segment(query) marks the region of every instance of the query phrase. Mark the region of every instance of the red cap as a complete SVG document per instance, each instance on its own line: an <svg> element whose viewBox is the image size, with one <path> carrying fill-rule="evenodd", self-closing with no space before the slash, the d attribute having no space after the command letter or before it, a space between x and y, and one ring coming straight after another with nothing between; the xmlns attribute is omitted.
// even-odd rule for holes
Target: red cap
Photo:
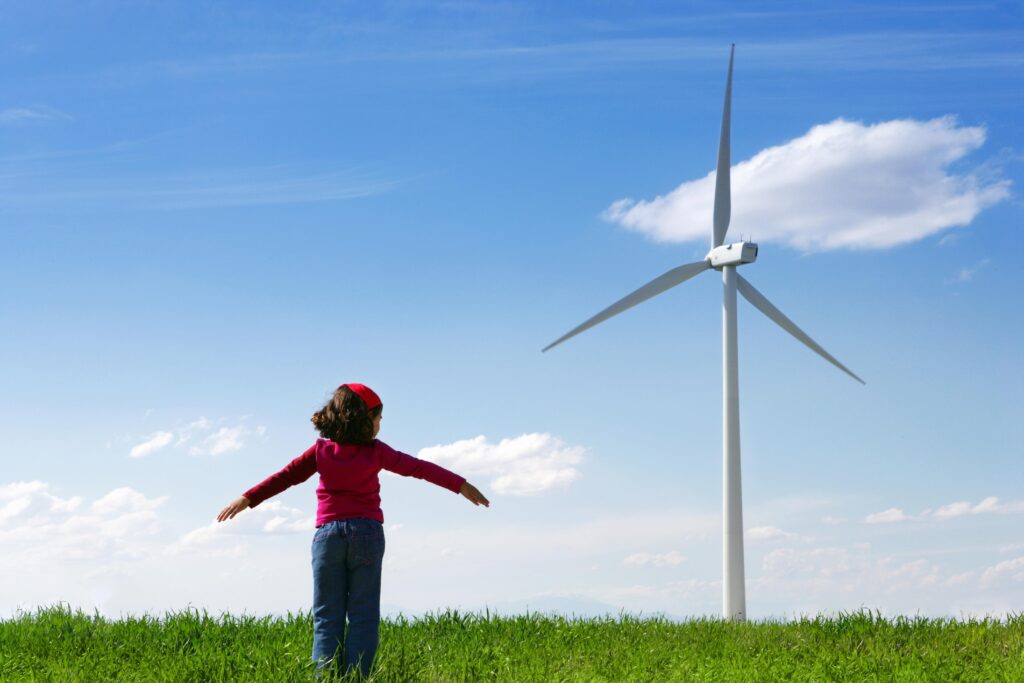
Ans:
<svg viewBox="0 0 1024 683"><path fill-rule="evenodd" d="M383 404L378 395L372 389L362 384L350 383L341 385L342 387L346 387L351 391L358 395L362 399L366 405L369 411Z"/></svg>

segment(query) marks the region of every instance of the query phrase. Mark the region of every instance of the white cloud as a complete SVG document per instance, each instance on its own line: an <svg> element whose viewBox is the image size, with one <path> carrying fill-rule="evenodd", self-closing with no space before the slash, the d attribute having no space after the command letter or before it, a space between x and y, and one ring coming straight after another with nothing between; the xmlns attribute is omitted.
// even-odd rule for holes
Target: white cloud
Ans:
<svg viewBox="0 0 1024 683"><path fill-rule="evenodd" d="M0 501L11 500L35 493L46 491L49 485L40 481L32 481L30 482L16 482L6 485L0 486Z"/></svg>
<svg viewBox="0 0 1024 683"><path fill-rule="evenodd" d="M990 496L975 504L965 501L955 502L941 507L932 513L933 518L943 520L968 515L973 515L990 513L1001 514L1024 513L1024 501L1012 501L1001 503L998 497Z"/></svg>
<svg viewBox="0 0 1024 683"><path fill-rule="evenodd" d="M757 580L762 587L812 594L832 594L834 599L841 595L867 596L871 593L877 600L879 590L884 594L900 593L910 590L918 591L925 587L937 587L942 581L940 568L927 559L902 560L892 556L875 557L868 543L858 543L847 546L836 546L805 549L781 548L764 555L761 563L762 575Z"/></svg>
<svg viewBox="0 0 1024 683"><path fill-rule="evenodd" d="M254 508L245 510L230 520L223 522L214 521L185 533L166 549L167 554L174 555L191 550L202 549L210 552L235 556L244 553L246 547L241 542L242 537L265 534L287 534L311 532L315 527L315 516L299 509L290 507L277 500L271 500L263 503Z"/></svg>
<svg viewBox="0 0 1024 683"><path fill-rule="evenodd" d="M210 529L195 530L184 547L174 528L183 515L194 515L197 511L184 508L168 511L167 498L122 486L86 500L60 495L45 481L0 484L0 510L14 503L7 518L0 520L0 575L12 578L0 583L0 619L17 609L34 610L40 606L62 602L91 611L95 607L108 616L145 611L160 612L189 604L242 611L285 611L308 603L308 539L314 522L311 514L272 501L246 512L211 535ZM260 543L246 541L258 536Z"/></svg>
<svg viewBox="0 0 1024 683"><path fill-rule="evenodd" d="M1014 559L1002 561L984 570L980 579L982 586L988 586L994 583L1006 580L1011 580L1017 582L1024 582L1024 557L1019 557Z"/></svg>
<svg viewBox="0 0 1024 683"><path fill-rule="evenodd" d="M653 553L641 552L632 554L623 559L623 564L628 566L641 567L645 567L649 566L656 567L677 566L688 559L678 551L670 551L666 553Z"/></svg>
<svg viewBox="0 0 1024 683"><path fill-rule="evenodd" d="M166 497L150 498L128 487L114 489L91 504L86 512L79 512L82 497L60 498L50 492L50 485L43 481L13 483L0 487L0 565L8 563L22 571L31 571L42 563L136 557L140 551L137 539L154 535L160 531L160 523L155 510L166 501Z"/></svg>
<svg viewBox="0 0 1024 683"><path fill-rule="evenodd" d="M741 234L761 242L778 242L806 251L841 249L883 249L915 241L951 227L967 225L985 208L1009 197L1009 180L983 181L973 174L950 174L947 167L983 145L986 131L981 127L959 127L952 116L927 121L895 120L869 125L840 119L814 127L801 137L762 151L732 168L732 217L729 235L737 237ZM701 179L685 182L670 193L648 200L618 199L604 213L602 217L665 242L710 241L714 187L714 170Z"/></svg>
<svg viewBox="0 0 1024 683"><path fill-rule="evenodd" d="M113 490L93 503L89 508L95 513L109 516L147 511L155 509L167 501L167 496L150 499L141 493L129 487L122 487Z"/></svg>
<svg viewBox="0 0 1024 683"><path fill-rule="evenodd" d="M580 477L581 473L575 466L582 462L585 449L566 445L557 438L545 433L529 433L492 444L483 436L422 449L418 452L419 457L450 468L464 476L479 476L490 477L490 487L496 494L519 496L535 495L567 486Z"/></svg>
<svg viewBox="0 0 1024 683"><path fill-rule="evenodd" d="M216 432L206 437L201 446L195 446L190 449L191 455L216 455L239 450L244 446L243 437L249 432L240 425L233 428L222 427Z"/></svg>
<svg viewBox="0 0 1024 683"><path fill-rule="evenodd" d="M129 455L136 458L147 456L172 444L175 449L190 444L189 453L196 456L207 455L215 456L239 450L245 446L246 439L252 435L261 438L266 435L266 427L260 424L251 430L243 424L232 426L217 426L224 422L220 419L217 424L203 416L173 431L159 431L146 438L146 440L131 448Z"/></svg>
<svg viewBox="0 0 1024 683"><path fill-rule="evenodd" d="M869 524L898 522L910 519L900 508L890 508L884 511L867 515L864 519L864 522Z"/></svg>
<svg viewBox="0 0 1024 683"><path fill-rule="evenodd" d="M81 497L63 499L49 493L49 484L38 480L29 482L17 482L0 486L0 531L8 524L12 526L24 524L30 520L40 520L54 514L70 513L79 507L82 501Z"/></svg>
<svg viewBox="0 0 1024 683"><path fill-rule="evenodd" d="M172 433L161 431L154 434L132 448L129 453L130 457L137 458L143 457L155 452L165 447L170 444L174 437Z"/></svg>
<svg viewBox="0 0 1024 683"><path fill-rule="evenodd" d="M825 524L834 525L838 525L846 523L849 520L845 517L829 516L825 516L822 520Z"/></svg>
<svg viewBox="0 0 1024 683"><path fill-rule="evenodd" d="M941 507L931 515L938 519L948 519L970 514L973 508L971 504L966 502L955 502Z"/></svg>
<svg viewBox="0 0 1024 683"><path fill-rule="evenodd" d="M966 501L959 501L944 505L934 510L924 510L917 518L906 515L900 508L891 508L882 512L870 514L863 519L865 523L881 523L906 521L914 519L933 519L942 521L970 515L987 514L1005 514L1024 513L1024 501L1014 501L1000 502L999 497L990 496L985 498L976 504Z"/></svg>
<svg viewBox="0 0 1024 683"><path fill-rule="evenodd" d="M278 509L274 509L267 511L271 516L263 525L263 531L267 533L302 533L311 532L315 527L315 515L310 515L297 509L282 506Z"/></svg>
<svg viewBox="0 0 1024 683"><path fill-rule="evenodd" d="M209 431L212 426L212 422L201 415L198 419L190 423L178 431L178 440L175 445L180 446L190 441L197 433Z"/></svg>

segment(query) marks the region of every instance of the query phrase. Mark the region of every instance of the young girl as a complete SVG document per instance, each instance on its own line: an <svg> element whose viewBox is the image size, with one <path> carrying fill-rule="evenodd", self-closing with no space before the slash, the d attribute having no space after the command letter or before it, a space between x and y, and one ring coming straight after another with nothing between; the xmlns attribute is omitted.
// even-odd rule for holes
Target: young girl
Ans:
<svg viewBox="0 0 1024 683"><path fill-rule="evenodd" d="M346 673L357 666L366 677L369 673L379 640L381 566L385 546L378 474L381 469L426 480L460 494L476 505L489 506L489 501L465 479L439 466L395 450L375 438L379 430L382 411L382 400L367 386L360 384L340 385L326 405L310 418L322 438L281 470L249 490L221 511L217 518L221 523L319 472L317 527L312 543L314 641L312 657L319 671L331 662L340 647ZM343 638L347 616L349 630Z"/></svg>

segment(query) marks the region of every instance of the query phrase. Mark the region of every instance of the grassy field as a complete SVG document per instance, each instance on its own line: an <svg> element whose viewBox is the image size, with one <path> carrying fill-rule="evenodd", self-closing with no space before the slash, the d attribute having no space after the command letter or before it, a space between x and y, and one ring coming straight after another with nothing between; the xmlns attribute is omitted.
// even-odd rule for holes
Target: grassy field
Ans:
<svg viewBox="0 0 1024 683"><path fill-rule="evenodd" d="M683 623L638 618L568 619L536 615L504 617L449 612L414 620L388 620L381 625L381 644L371 681L774 681L1024 681L1024 614L1005 621L977 621L906 619L887 620L866 612L830 619L735 624L714 620L695 620ZM308 613L283 618L217 617L191 611L166 615L112 620L59 608L49 608L0 622L0 681L312 681L309 661L313 628Z"/></svg>

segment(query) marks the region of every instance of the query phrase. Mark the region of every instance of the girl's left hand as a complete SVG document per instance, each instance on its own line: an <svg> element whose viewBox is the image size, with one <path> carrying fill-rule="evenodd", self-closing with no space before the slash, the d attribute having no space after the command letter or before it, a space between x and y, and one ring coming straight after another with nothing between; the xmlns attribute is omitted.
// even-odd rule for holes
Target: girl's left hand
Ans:
<svg viewBox="0 0 1024 683"><path fill-rule="evenodd" d="M240 512L250 506L250 502L245 496L241 496L221 511L217 518L218 523L232 518Z"/></svg>
<svg viewBox="0 0 1024 683"><path fill-rule="evenodd" d="M478 489L467 481L462 484L460 492L462 496L463 496L475 504L473 505L484 505L485 507L489 507L489 502Z"/></svg>

